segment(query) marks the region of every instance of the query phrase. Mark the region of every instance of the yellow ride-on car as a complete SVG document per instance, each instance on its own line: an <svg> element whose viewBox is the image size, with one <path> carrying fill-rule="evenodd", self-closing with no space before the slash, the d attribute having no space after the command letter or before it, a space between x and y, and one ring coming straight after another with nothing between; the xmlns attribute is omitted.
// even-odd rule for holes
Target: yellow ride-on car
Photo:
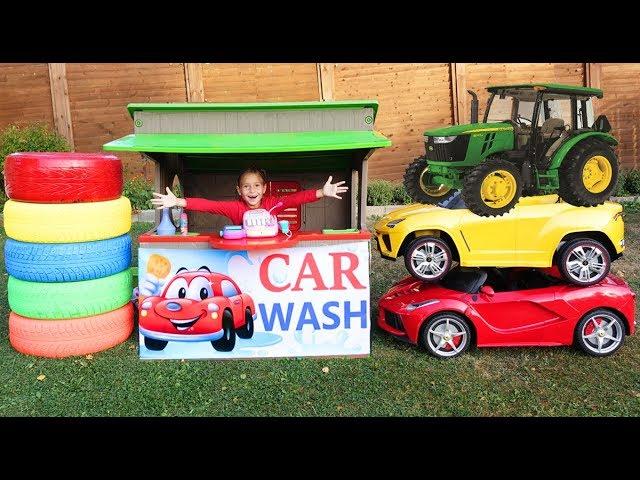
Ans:
<svg viewBox="0 0 640 480"><path fill-rule="evenodd" d="M522 197L513 210L500 217L491 218L476 215L466 208L446 208L430 205L415 204L390 212L374 224L378 248L383 257L394 260L403 255L407 269L414 277L427 282L439 281L450 269L454 260L464 267L528 267L543 268L555 265L569 282L584 286L592 285L599 282L608 274L612 260L618 259L624 249L624 224L621 205L608 201L596 207L577 207L561 201L557 195Z"/></svg>

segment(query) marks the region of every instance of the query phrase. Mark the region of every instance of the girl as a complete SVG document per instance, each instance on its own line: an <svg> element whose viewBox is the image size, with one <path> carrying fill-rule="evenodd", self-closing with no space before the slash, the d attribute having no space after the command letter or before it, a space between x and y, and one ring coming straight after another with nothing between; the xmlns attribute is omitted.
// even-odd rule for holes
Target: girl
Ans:
<svg viewBox="0 0 640 480"><path fill-rule="evenodd" d="M282 201L281 209L296 207L301 204L313 202L325 196L343 199L337 194L346 192L349 187L341 185L346 182L343 181L332 184L332 176L330 176L322 188L315 190L305 190L281 197L265 196L267 185L266 172L256 167L249 167L240 174L236 189L240 199L228 201L216 201L199 198L177 198L167 186L167 195L154 192L157 197L150 200L157 209L168 208L178 206L190 210L206 212L226 216L236 225L242 224L243 215L247 210L262 208L268 210L278 203Z"/></svg>

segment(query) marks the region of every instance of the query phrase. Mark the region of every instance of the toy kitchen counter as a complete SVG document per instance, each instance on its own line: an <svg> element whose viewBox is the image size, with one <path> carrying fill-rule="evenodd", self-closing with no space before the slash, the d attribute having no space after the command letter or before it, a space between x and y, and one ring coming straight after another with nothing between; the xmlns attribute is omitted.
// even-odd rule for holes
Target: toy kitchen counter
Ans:
<svg viewBox="0 0 640 480"><path fill-rule="evenodd" d="M156 235L156 228L140 237L138 257L138 298L140 358L150 359L298 357L307 356L367 356L370 352L370 298L369 283L370 235L365 226L368 157L378 148L389 146L392 142L372 129L378 106L376 101L305 102L234 104L130 104L128 108L134 122L135 133L103 145L107 151L139 152L155 163L155 191L162 192L179 180L184 196L226 201L235 197L238 173L250 165L258 165L268 172L267 195L281 196L322 185L330 175L335 182L344 180L349 189L342 200L326 198L277 213L277 221L288 220L290 236L279 231L275 237L229 239L220 235L228 219L214 215L187 210L189 231L189 235Z"/></svg>

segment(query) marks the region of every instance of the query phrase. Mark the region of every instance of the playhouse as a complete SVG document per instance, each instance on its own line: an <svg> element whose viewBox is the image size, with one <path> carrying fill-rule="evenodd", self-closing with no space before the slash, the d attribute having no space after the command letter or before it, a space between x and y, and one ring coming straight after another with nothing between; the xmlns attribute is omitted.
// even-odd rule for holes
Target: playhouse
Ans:
<svg viewBox="0 0 640 480"><path fill-rule="evenodd" d="M189 235L158 235L155 229L140 237L139 274L140 353L142 358L210 358L333 355L368 355L370 349L369 274L370 234L365 227L368 158L378 148L389 146L392 142L374 130L377 101L250 103L129 104L128 109L134 124L134 133L103 145L106 151L139 152L155 162L155 191L162 192L178 178L185 197L200 197L215 200L234 199L238 173L253 163L268 171L268 194L281 196L301 190L319 188L330 175L336 181L345 181L349 189L342 200L328 198L277 213L278 218L289 220L291 234L265 238L226 239L219 232L229 222L226 218L188 210Z"/></svg>

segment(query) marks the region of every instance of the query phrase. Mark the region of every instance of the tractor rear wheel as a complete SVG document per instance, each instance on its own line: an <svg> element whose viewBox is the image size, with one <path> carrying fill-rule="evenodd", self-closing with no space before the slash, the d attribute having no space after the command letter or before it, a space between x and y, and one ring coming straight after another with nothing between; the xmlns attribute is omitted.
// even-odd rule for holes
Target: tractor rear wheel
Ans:
<svg viewBox="0 0 640 480"><path fill-rule="evenodd" d="M522 193L522 177L519 169L514 163L498 158L489 158L472 169L465 177L463 183L462 197L468 209L479 216L499 216L510 211L518 201Z"/></svg>
<svg viewBox="0 0 640 480"><path fill-rule="evenodd" d="M604 203L610 196L617 183L619 166L617 157L609 145L597 139L587 138L573 147L562 162L559 171L559 195L564 201L577 206L594 206Z"/></svg>
<svg viewBox="0 0 640 480"><path fill-rule="evenodd" d="M436 204L445 201L454 195L457 190L443 185L436 185L432 183L432 176L429 172L428 164L424 156L415 159L407 168L404 175L403 182L406 191L410 198L415 202L426 204Z"/></svg>

